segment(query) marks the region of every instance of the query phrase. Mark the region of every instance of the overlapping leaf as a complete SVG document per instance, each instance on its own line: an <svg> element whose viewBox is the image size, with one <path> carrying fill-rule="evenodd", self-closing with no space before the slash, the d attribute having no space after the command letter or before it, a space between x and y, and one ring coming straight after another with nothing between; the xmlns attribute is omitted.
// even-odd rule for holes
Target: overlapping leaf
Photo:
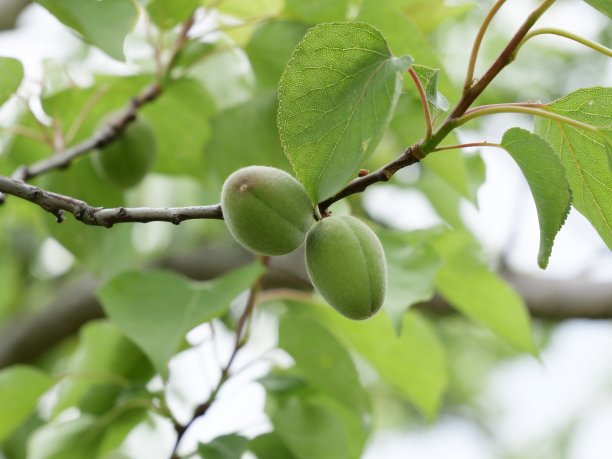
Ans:
<svg viewBox="0 0 612 459"><path fill-rule="evenodd" d="M118 60L124 60L123 46L126 35L131 31L135 24L138 16L138 10L135 2L123 0L37 0L40 4L50 11L59 21L78 32L85 41L99 48L111 57Z"/></svg>
<svg viewBox="0 0 612 459"><path fill-rule="evenodd" d="M142 349L162 376L166 377L168 373L167 364L169 360L179 349L188 331L197 325L220 315L228 309L231 301L250 286L262 270L261 266L254 264L233 271L210 282L194 283L177 274L159 271L143 272L130 272L119 275L108 282L98 291L98 295L109 318L128 337Z"/></svg>
<svg viewBox="0 0 612 459"><path fill-rule="evenodd" d="M612 87L597 87L580 89L547 105L547 109L555 113L601 129L599 134L561 121L538 117L535 121L535 132L547 140L560 157L572 191L574 207L588 219L608 246L612 249L612 174L609 167L605 131L612 126Z"/></svg>
<svg viewBox="0 0 612 459"><path fill-rule="evenodd" d="M538 264L544 270L548 263L555 237L563 224L569 212L571 203L571 193L564 169L558 157L550 145L543 139L537 135L520 128L512 128L505 133L502 139L502 145L519 165L531 189L537 209L540 228L540 245L538 257Z"/></svg>
<svg viewBox="0 0 612 459"><path fill-rule="evenodd" d="M312 27L296 48L281 78L279 89L279 105L278 122L282 145L298 178L305 186L314 203L335 194L355 175L361 163L375 149L387 126L400 93L403 74L413 62L409 56L397 58L393 56L382 34L376 28L364 23L330 23Z"/></svg>
<svg viewBox="0 0 612 459"><path fill-rule="evenodd" d="M536 352L531 334L530 321L523 299L501 278L489 270L473 239L466 233L455 231L436 238L435 246L444 261L443 265L436 274L436 287L445 299L462 313L476 322L488 328L518 350L532 353Z"/></svg>
<svg viewBox="0 0 612 459"><path fill-rule="evenodd" d="M53 384L54 380L44 373L34 368L23 366L13 366L0 371L0 422L0 442L6 439L17 427L23 423L34 410L41 395L49 389Z"/></svg>

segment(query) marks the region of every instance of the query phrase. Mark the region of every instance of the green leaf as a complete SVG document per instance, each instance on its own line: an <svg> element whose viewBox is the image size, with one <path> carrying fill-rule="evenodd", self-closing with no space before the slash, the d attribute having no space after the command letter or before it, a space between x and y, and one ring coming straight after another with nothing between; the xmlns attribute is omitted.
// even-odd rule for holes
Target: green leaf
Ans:
<svg viewBox="0 0 612 459"><path fill-rule="evenodd" d="M142 113L156 134L158 153L154 168L155 171L167 174L183 175L190 174L201 180L205 173L206 168L202 151L211 134L210 119L215 111L214 101L204 87L195 80L184 78L173 82L165 88L163 97L143 109Z"/></svg>
<svg viewBox="0 0 612 459"><path fill-rule="evenodd" d="M606 15L610 18L612 18L612 2L609 1L611 0L584 0L590 5L598 10L602 13Z"/></svg>
<svg viewBox="0 0 612 459"><path fill-rule="evenodd" d="M259 436L251 440L249 446L249 450L259 459L295 459L295 457L275 432L271 432Z"/></svg>
<svg viewBox="0 0 612 459"><path fill-rule="evenodd" d="M154 374L147 357L112 324L105 320L89 322L79 333L79 344L72 357L67 369L67 375L59 386L57 403L54 408L56 415L71 406L76 406L85 412L101 416L111 408L122 391L138 386L143 387Z"/></svg>
<svg viewBox="0 0 612 459"><path fill-rule="evenodd" d="M464 232L454 231L435 239L435 247L445 262L436 274L436 287L444 298L464 315L486 327L505 340L517 350L536 353L531 334L530 319L522 298L507 283L494 273L490 272L482 255L478 250L471 236Z"/></svg>
<svg viewBox="0 0 612 459"><path fill-rule="evenodd" d="M369 402L368 397L361 385L355 366L348 352L327 329L311 318L287 314L281 321L279 331L279 346L288 352L294 359L303 376L311 386L349 407L364 414L369 411Z"/></svg>
<svg viewBox="0 0 612 459"><path fill-rule="evenodd" d="M52 378L38 370L31 367L19 365L6 368L0 371L0 412L0 443L4 441L14 430L22 424L35 409L39 399L54 383Z"/></svg>
<svg viewBox="0 0 612 459"><path fill-rule="evenodd" d="M159 271L124 273L107 282L98 292L98 296L109 319L147 355L159 373L165 378L168 374L167 364L170 358L178 352L187 332L196 326L222 314L228 309L231 301L248 288L261 273L263 268L256 263L238 269L208 282L191 282L177 274Z"/></svg>
<svg viewBox="0 0 612 459"><path fill-rule="evenodd" d="M226 0L220 2L217 8L220 12L244 19L255 17L257 18L275 16L279 14L283 5L283 0L251 0L247 1L241 0Z"/></svg>
<svg viewBox="0 0 612 459"><path fill-rule="evenodd" d="M321 400L293 396L288 399L279 401L270 417L276 433L297 459L348 459L354 457L349 454L352 438L347 427L340 416L332 410Z"/></svg>
<svg viewBox="0 0 612 459"><path fill-rule="evenodd" d="M96 427L96 418L88 415L83 415L78 418L67 422L55 422L44 425L33 434L28 445L28 459L74 459L93 458L97 457L97 452L101 438L101 433Z"/></svg>
<svg viewBox="0 0 612 459"><path fill-rule="evenodd" d="M236 170L251 165L266 165L290 171L290 165L282 153L275 122L276 121L277 99L275 91L266 91L244 103L223 111L211 120L212 134L210 141L206 146L204 150L205 159L208 164L209 175L219 180L223 180ZM240 135L236 135L238 125L240 129Z"/></svg>
<svg viewBox="0 0 612 459"><path fill-rule="evenodd" d="M0 107L16 92L20 85L24 75L23 66L19 60L7 57L0 57Z"/></svg>
<svg viewBox="0 0 612 459"><path fill-rule="evenodd" d="M309 24L314 24L322 22L327 22L342 21L346 19L349 7L347 0L285 0L285 13L290 17Z"/></svg>
<svg viewBox="0 0 612 459"><path fill-rule="evenodd" d="M230 434L215 438L214 440L206 444L199 444L198 449L199 456L205 459L240 459L248 446L248 439L240 435L234 434Z"/></svg>
<svg viewBox="0 0 612 459"><path fill-rule="evenodd" d="M537 209L540 228L540 245L538 257L539 268L545 269L548 263L555 237L565 221L570 209L571 201L571 193L564 169L558 157L550 145L543 139L537 135L520 128L512 128L504 134L501 144L517 163L521 169L531 189Z"/></svg>
<svg viewBox="0 0 612 459"><path fill-rule="evenodd" d="M154 23L163 29L169 29L181 23L190 17L201 2L200 0L183 0L179 1L173 0L153 0L147 5L146 9Z"/></svg>
<svg viewBox="0 0 612 459"><path fill-rule="evenodd" d="M606 142L603 136L554 120L536 117L535 124L535 132L544 138L560 156L572 191L574 207L588 219L608 246L612 249L612 180L612 174L608 166ZM612 128L612 86L580 89L547 105L547 109L557 114L600 128Z"/></svg>
<svg viewBox="0 0 612 459"><path fill-rule="evenodd" d="M383 314L379 314L365 321L354 321L345 318L328 307L315 309L317 315L330 331L346 342L367 360L377 371L381 377L429 418L433 418L439 407L448 382L447 366L444 347L428 322L418 312L410 311L404 315L401 337L397 335L390 319Z"/></svg>
<svg viewBox="0 0 612 459"><path fill-rule="evenodd" d="M448 100L438 89L438 82L440 70L421 65L413 65L412 68L417 75L424 89L428 101L434 108L445 111L449 110L449 104Z"/></svg>
<svg viewBox="0 0 612 459"><path fill-rule="evenodd" d="M85 41L97 47L113 58L119 60L125 60L123 45L126 35L132 30L138 17L138 11L135 1L129 0L36 0L61 22L79 33Z"/></svg>
<svg viewBox="0 0 612 459"><path fill-rule="evenodd" d="M295 50L283 73L279 87L279 102L278 123L283 148L299 179L304 185L314 203L333 195L355 176L362 162L377 146L389 122L400 93L403 75L413 62L409 56L394 58L382 34L366 23L331 23L312 27Z"/></svg>
<svg viewBox="0 0 612 459"><path fill-rule="evenodd" d="M435 274L440 264L440 259L436 252L426 243L410 240L409 235L389 232L378 233L384 249L388 267L388 281L385 301L382 307L391 319L397 333L401 333L405 313L414 304L430 300L434 293L434 282Z"/></svg>
<svg viewBox="0 0 612 459"><path fill-rule="evenodd" d="M277 88L282 73L293 50L306 33L308 27L304 23L281 20L270 20L257 27L245 49L249 58L257 80L258 87L262 89Z"/></svg>

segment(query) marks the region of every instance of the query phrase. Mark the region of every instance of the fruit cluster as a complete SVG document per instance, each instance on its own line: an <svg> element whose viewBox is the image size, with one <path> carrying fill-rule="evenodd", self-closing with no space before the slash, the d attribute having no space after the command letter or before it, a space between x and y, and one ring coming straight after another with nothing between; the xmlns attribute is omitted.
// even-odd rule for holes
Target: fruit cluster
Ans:
<svg viewBox="0 0 612 459"><path fill-rule="evenodd" d="M382 246L377 236L366 224L351 216L329 216L315 223L312 203L304 187L294 178L283 170L262 166L249 166L232 173L224 183L221 196L221 202L224 218L231 235L242 245L253 252L265 255L280 255L292 252L305 241L305 248L307 271L312 283L327 302L346 317L353 319L365 319L378 312L384 300L386 285L386 264Z"/></svg>

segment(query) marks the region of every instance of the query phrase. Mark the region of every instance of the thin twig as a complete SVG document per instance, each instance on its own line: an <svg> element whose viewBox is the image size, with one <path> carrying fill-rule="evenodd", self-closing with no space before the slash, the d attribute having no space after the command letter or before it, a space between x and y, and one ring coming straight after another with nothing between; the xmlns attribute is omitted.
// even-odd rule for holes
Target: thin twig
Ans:
<svg viewBox="0 0 612 459"><path fill-rule="evenodd" d="M487 30L492 21L493 18L505 2L507 0L497 0L483 21L479 29L473 45L470 57L464 85L464 94L471 88L474 78L474 74L477 58L482 41Z"/></svg>
<svg viewBox="0 0 612 459"><path fill-rule="evenodd" d="M588 47L608 57L612 57L612 49L608 48L605 46L595 42L558 28L541 28L532 31L526 35L516 48L511 57L514 60L522 46L530 39L536 36L546 34L560 36L576 42Z"/></svg>
<svg viewBox="0 0 612 459"><path fill-rule="evenodd" d="M93 207L85 202L66 195L57 194L9 177L0 176L0 192L12 195L36 204L45 210L55 215L58 222L63 222L65 211L73 214L76 219L88 225L107 227L111 227L115 224L120 223L163 221L178 224L185 220L196 219L223 219L222 211L220 204L205 206L198 206L171 208L127 208L123 207L113 208Z"/></svg>
<svg viewBox="0 0 612 459"><path fill-rule="evenodd" d="M206 401L196 407L192 416L187 423L183 425L175 423L175 429L177 433L177 437L171 455L171 459L178 459L179 457L177 452L183 437L191 425L199 418L205 415L215 401L221 389L230 376L231 367L238 353L245 343L243 339L245 325L252 314L254 310L258 294L261 289L261 281L263 276L260 276L251 287L245 308L239 318L236 326L234 346L231 354L226 364L223 368L218 382ZM268 257L260 257L260 262L266 267L269 261Z"/></svg>
<svg viewBox="0 0 612 459"><path fill-rule="evenodd" d="M484 107L479 107L468 111L461 117L456 120L456 126L462 125L475 118L487 115L505 113L516 113L542 117L554 120L581 129L600 135L600 130L596 127L558 114L544 109L512 105L501 104Z"/></svg>
<svg viewBox="0 0 612 459"><path fill-rule="evenodd" d="M431 116L429 108L429 104L426 96L425 91L418 76L414 70L411 67L408 72L414 82L418 92L421 102L424 114L425 121L426 125L426 138L430 138L432 134L432 123Z"/></svg>
<svg viewBox="0 0 612 459"><path fill-rule="evenodd" d="M503 147L499 144L485 141L483 142L477 142L460 144L447 146L437 147L432 151L439 151L459 149L467 148L472 147Z"/></svg>

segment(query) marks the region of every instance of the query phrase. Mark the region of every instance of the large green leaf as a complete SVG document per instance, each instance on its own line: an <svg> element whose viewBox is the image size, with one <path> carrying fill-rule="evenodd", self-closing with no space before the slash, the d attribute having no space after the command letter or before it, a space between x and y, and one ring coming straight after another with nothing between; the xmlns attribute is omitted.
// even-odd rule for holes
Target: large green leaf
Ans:
<svg viewBox="0 0 612 459"><path fill-rule="evenodd" d="M294 18L306 23L313 24L324 22L328 22L341 21L345 20L348 13L349 5L347 0L285 0L285 12L289 17Z"/></svg>
<svg viewBox="0 0 612 459"><path fill-rule="evenodd" d="M308 27L304 23L282 20L272 20L264 23L256 29L245 49L247 53L257 80L258 87L262 89L271 88L277 88L282 72L290 57L293 50L306 33Z"/></svg>
<svg viewBox="0 0 612 459"><path fill-rule="evenodd" d="M102 415L112 407L122 390L133 390L138 386L143 387L153 375L153 370L146 356L113 325L107 321L96 321L88 324L80 331L79 345L72 356L71 361L67 369L67 375L59 386L57 403L54 408L54 412L59 413L69 406L77 406L82 411L97 415Z"/></svg>
<svg viewBox="0 0 612 459"><path fill-rule="evenodd" d="M15 429L23 423L34 410L40 397L44 393L51 387L54 382L52 378L38 370L27 366L13 366L0 371L0 443L6 439Z"/></svg>
<svg viewBox="0 0 612 459"><path fill-rule="evenodd" d="M24 75L23 67L20 61L16 59L7 57L0 57L0 107L16 92L20 85Z"/></svg>
<svg viewBox="0 0 612 459"><path fill-rule="evenodd" d="M124 273L110 280L97 293L109 318L128 337L138 345L149 358L159 373L165 378L168 374L167 363L172 356L178 352L187 332L194 327L224 313L229 307L231 301L252 284L262 271L262 267L256 263L238 269L209 282L194 283L177 274L159 271Z"/></svg>
<svg viewBox="0 0 612 459"><path fill-rule="evenodd" d="M125 36L131 31L135 24L138 16L138 9L136 3L131 0L36 0L53 14L62 23L78 32L85 41L99 48L114 59L121 60L125 59L123 47Z"/></svg>
<svg viewBox="0 0 612 459"><path fill-rule="evenodd" d="M390 120L401 90L403 74L413 62L409 55L397 59L393 56L382 34L376 28L364 23L332 23L313 26L296 48L281 78L279 89L279 104L278 123L283 148L293 167L299 180L304 184L314 203L331 196L342 188L356 173L363 161L377 146Z"/></svg>
<svg viewBox="0 0 612 459"><path fill-rule="evenodd" d="M489 329L520 351L536 353L531 334L530 322L526 307L520 295L498 276L490 271L470 236L466 233L455 231L436 238L435 246L444 261L436 276L436 287L448 302L465 315Z"/></svg>
<svg viewBox="0 0 612 459"><path fill-rule="evenodd" d="M612 2L609 0L585 0L585 1L598 10L609 17L610 18L612 18Z"/></svg>
<svg viewBox="0 0 612 459"><path fill-rule="evenodd" d="M402 326L402 335L398 336L390 319L381 313L366 321L353 321L340 315L329 307L321 308L312 308L321 320L330 330L356 350L360 354L377 370L382 379L395 388L398 392L422 411L428 418L432 418L439 408L448 380L446 359L444 347L428 322L418 312L410 311L404 315Z"/></svg>
<svg viewBox="0 0 612 459"><path fill-rule="evenodd" d="M248 439L240 435L234 434L219 436L207 444L199 444L198 449L199 456L203 459L240 459L248 446Z"/></svg>
<svg viewBox="0 0 612 459"><path fill-rule="evenodd" d="M440 259L436 252L426 243L412 240L406 234L383 232L378 234L384 247L388 268L388 279L386 295L383 308L391 319L397 332L401 333L405 313L412 305L431 299L434 293L434 282L435 274L440 264Z"/></svg>
<svg viewBox="0 0 612 459"><path fill-rule="evenodd" d="M558 157L550 145L543 139L537 135L520 128L512 128L505 133L502 139L502 145L519 165L531 189L536 205L540 227L540 245L538 257L538 264L544 270L548 263L555 237L565 221L570 209L571 201L571 193L564 169Z"/></svg>
<svg viewBox="0 0 612 459"><path fill-rule="evenodd" d="M574 207L588 219L608 246L612 247L612 177L607 158L606 142L603 136L581 129L560 121L537 117L535 121L535 132L547 140L561 158L572 191ZM547 105L547 109L557 114L600 128L610 128L612 124L612 88L597 87L580 89Z"/></svg>
<svg viewBox="0 0 612 459"><path fill-rule="evenodd" d="M364 414L369 410L369 403L367 395L362 387L354 364L348 352L329 331L312 318L304 317L288 314L281 321L279 332L279 346L288 352L293 358L298 368L308 383L320 391L329 395L341 403Z"/></svg>

